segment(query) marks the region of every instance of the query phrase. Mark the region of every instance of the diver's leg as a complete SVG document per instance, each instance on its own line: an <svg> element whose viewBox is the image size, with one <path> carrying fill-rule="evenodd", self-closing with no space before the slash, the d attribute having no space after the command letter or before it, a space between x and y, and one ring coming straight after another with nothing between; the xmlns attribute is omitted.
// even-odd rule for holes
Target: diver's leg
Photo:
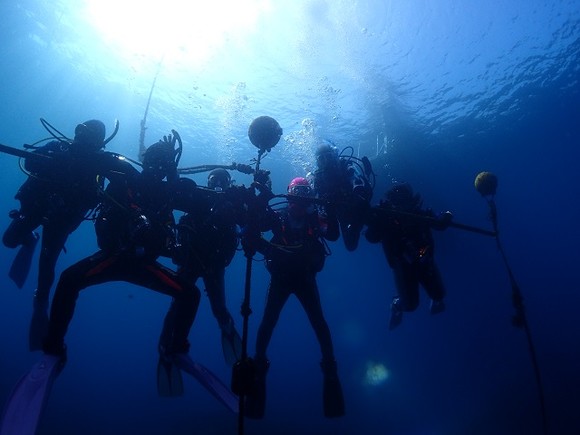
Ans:
<svg viewBox="0 0 580 435"><path fill-rule="evenodd" d="M441 274L432 257L427 263L425 263L421 269L420 282L431 300L430 309L431 314L435 314L445 311L445 306L444 299L446 293Z"/></svg>
<svg viewBox="0 0 580 435"><path fill-rule="evenodd" d="M212 312L217 321L220 328L230 323L232 319L232 317L227 308L225 297L225 269L220 269L220 270L205 274L202 278L204 283Z"/></svg>
<svg viewBox="0 0 580 435"><path fill-rule="evenodd" d="M68 236L68 232L53 225L45 225L43 229L40 254L39 259L37 288L34 293L33 300L33 311L29 331L29 346L30 350L40 350L42 347L42 340L46 333L48 325L48 311L50 292L55 279L55 270L57 261L61 251Z"/></svg>
<svg viewBox="0 0 580 435"><path fill-rule="evenodd" d="M366 217L366 207L362 204L357 203L348 208L341 208L338 215L341 231L346 249L352 252L358 247L360 236Z"/></svg>
<svg viewBox="0 0 580 435"><path fill-rule="evenodd" d="M39 266L38 286L35 294L35 298L38 304L48 304L50 291L55 279L55 272L56 264L60 255L64 248L69 235L78 228L83 221L82 214L71 212L71 214L66 214L63 210L61 213L52 215L43 225L43 230Z"/></svg>
<svg viewBox="0 0 580 435"><path fill-rule="evenodd" d="M256 341L256 348L255 359L267 359L266 354L267 348L271 339L274 329L277 323L282 309L289 297L289 293L284 284L284 278L273 275L269 286L266 303L262 320L259 326Z"/></svg>
<svg viewBox="0 0 580 435"><path fill-rule="evenodd" d="M337 370L337 365L334 355L332 340L329 328L322 311L319 294L315 278L315 276L309 276L305 280L301 288L295 293L306 312L310 322L315 332L321 348L322 354L322 359L320 363L323 374L323 405L324 415L328 418L339 417L345 415L345 408L343 394L341 385Z"/></svg>
<svg viewBox="0 0 580 435"><path fill-rule="evenodd" d="M393 297L390 307L389 330L392 330L401 324L404 311L414 311L417 307L419 303L418 292L418 278L413 274L411 265L402 258L392 258L390 262L397 292L397 296Z"/></svg>
<svg viewBox="0 0 580 435"><path fill-rule="evenodd" d="M273 274L270 282L266 304L262 320L258 329L256 344L256 351L254 361L255 368L254 375L250 389L246 397L245 412L246 417L256 419L260 419L264 416L266 399L266 377L269 367L269 361L266 355L267 348L283 307L289 296L289 293L284 282L284 278Z"/></svg>
<svg viewBox="0 0 580 435"><path fill-rule="evenodd" d="M357 248L360 235L360 229L357 229L353 224L353 223L347 220L343 217L344 218L340 218L339 223L345 247L350 252L354 251Z"/></svg>
<svg viewBox="0 0 580 435"><path fill-rule="evenodd" d="M301 288L296 291L296 295L306 313L315 333L320 346L323 360L334 360L334 353L330 330L324 316L321 305L320 298L315 276L313 275L306 278L303 283Z"/></svg>
<svg viewBox="0 0 580 435"><path fill-rule="evenodd" d="M200 302L200 290L188 280L186 280L170 269L155 261L143 261L131 258L129 267L125 267L123 273L118 279L128 282L171 296L173 299L165 319L159 345L160 349L163 353L187 353L189 349L188 335L195 318Z"/></svg>
<svg viewBox="0 0 580 435"><path fill-rule="evenodd" d="M394 279L398 297L401 305L401 310L410 312L416 310L419 304L419 279L418 270L411 264L401 258L399 260L392 262Z"/></svg>
<svg viewBox="0 0 580 435"><path fill-rule="evenodd" d="M210 304L213 314L217 321L221 331L221 341L223 354L227 364L232 365L236 363L241 358L242 348L242 340L235 328L234 321L226 306L225 291L225 268L210 271L210 273L204 274L203 279Z"/></svg>
<svg viewBox="0 0 580 435"><path fill-rule="evenodd" d="M62 273L57 285L51 306L50 317L47 336L43 340L43 349L45 353L59 355L63 355L65 351L64 340L68 327L73 316L79 293L82 289L108 280L107 267L114 262L115 258L105 256L102 250L96 254L80 261L68 268Z"/></svg>
<svg viewBox="0 0 580 435"><path fill-rule="evenodd" d="M34 306L44 310L48 307L50 291L55 279L55 270L57 261L67 239L69 234L66 230L60 229L53 225L43 227L41 246L41 250L39 259L38 282L34 297Z"/></svg>

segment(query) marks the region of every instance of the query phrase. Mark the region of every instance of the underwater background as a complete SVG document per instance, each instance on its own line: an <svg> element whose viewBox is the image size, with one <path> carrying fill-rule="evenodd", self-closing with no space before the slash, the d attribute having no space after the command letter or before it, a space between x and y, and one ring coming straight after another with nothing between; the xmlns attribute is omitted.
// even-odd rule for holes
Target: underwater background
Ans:
<svg viewBox="0 0 580 435"><path fill-rule="evenodd" d="M137 158L140 123L146 115L146 145L177 129L184 141L183 165L250 163L258 154L247 138L248 125L259 115L273 116L285 130L281 141L262 161L261 168L271 170L274 193L284 193L290 179L313 170L313 151L323 138L371 159L377 176L374 204L394 181L409 181L434 211L452 210L456 222L491 229L488 205L475 190L472 182L479 171L493 171L498 177L497 207L501 242L522 294L540 370L549 434L580 434L580 285L578 280L580 200L578 177L580 134L580 1L494 0L488 1L295 0L129 1L16 0L0 2L0 86L0 143L18 148L48 136L38 119L44 118L70 137L77 123L93 118L104 120L110 133L117 118L121 129L106 149ZM418 310L405 315L401 327L388 331L389 304L396 290L380 246L362 240L356 252L346 252L341 240L331 244L332 253L318 279L323 308L333 336L348 415L332 421L322 417L322 379L319 348L305 314L295 298L291 298L282 313L269 348L268 401L264 420L246 420L245 434L392 434L396 435L543 434L539 394L525 333L511 324L513 310L509 276L493 238L452 228L436 233L437 259L447 290L447 311L431 317L424 291ZM151 291L122 283L111 283L82 291L67 338L68 363L55 383L38 435L157 434L237 434L237 419L188 376L183 398L159 398L156 389L157 340L170 299ZM36 268L21 291L6 276L15 251L0 247L0 402L4 403L16 381L41 357L28 351L27 338ZM204 294L190 337L191 355L229 383L231 373L222 356L219 331ZM0 229L9 226L8 212L19 206L13 195L26 178L14 156L1 154L0 161L2 187ZM92 222L85 222L69 239L56 273L97 250ZM228 305L240 330L246 258L239 252L226 273ZM264 304L268 277L262 262L253 264L249 348L251 354ZM252 183L248 175L233 173L238 185ZM192 177L204 185L205 173Z"/></svg>

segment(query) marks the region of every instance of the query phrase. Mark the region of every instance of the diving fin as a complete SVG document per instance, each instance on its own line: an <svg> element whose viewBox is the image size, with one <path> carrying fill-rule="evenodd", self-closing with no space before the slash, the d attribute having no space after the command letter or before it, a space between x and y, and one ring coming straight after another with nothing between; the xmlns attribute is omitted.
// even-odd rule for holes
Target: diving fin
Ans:
<svg viewBox="0 0 580 435"><path fill-rule="evenodd" d="M21 245L13 261L8 274L10 279L14 282L19 289L23 287L29 273L34 253L39 238L38 233L32 232L29 239Z"/></svg>
<svg viewBox="0 0 580 435"><path fill-rule="evenodd" d="M253 419L261 419L265 416L266 394L266 376L269 369L270 362L266 359L258 359L254 361L254 376L252 383L246 396L244 412L246 417Z"/></svg>
<svg viewBox="0 0 580 435"><path fill-rule="evenodd" d="M6 404L0 426L0 434L5 435L34 435L52 387L54 381L64 366L64 362L63 357L45 354L40 362L36 363L31 370L20 379L11 393Z"/></svg>
<svg viewBox="0 0 580 435"><path fill-rule="evenodd" d="M324 378L323 381L323 406L324 416L327 418L333 418L345 416L345 408L343 392L337 372L336 361L322 361L321 366Z"/></svg>
<svg viewBox="0 0 580 435"><path fill-rule="evenodd" d="M358 245L360 237L360 230L352 225L341 224L340 227L343 240L345 246L347 251L351 252L355 251Z"/></svg>
<svg viewBox="0 0 580 435"><path fill-rule="evenodd" d="M435 315L433 314L438 314L445 311L446 308L444 300L437 301L433 300L431 300L430 305L430 314Z"/></svg>
<svg viewBox="0 0 580 435"><path fill-rule="evenodd" d="M232 325L230 331L223 327L221 334L221 341L223 353L226 362L229 366L233 366L235 363L241 359L242 351L242 340L239 334Z"/></svg>
<svg viewBox="0 0 580 435"><path fill-rule="evenodd" d="M182 396L184 392L183 383L181 372L171 360L163 356L160 356L157 367L157 387L159 396L164 397L171 397Z"/></svg>
<svg viewBox="0 0 580 435"><path fill-rule="evenodd" d="M401 324L402 320L402 312L391 312L391 315L389 321L389 325L388 329L390 330L394 330L396 328Z"/></svg>
<svg viewBox="0 0 580 435"><path fill-rule="evenodd" d="M184 353L178 353L170 356L173 363L181 370L191 375L218 400L232 412L237 413L239 405L237 396L233 394L229 388L214 374L200 363L193 361L189 355Z"/></svg>
<svg viewBox="0 0 580 435"><path fill-rule="evenodd" d="M327 418L333 418L345 416L345 409L343 393L339 379L335 378L330 379L325 377L323 388L323 406L324 416Z"/></svg>

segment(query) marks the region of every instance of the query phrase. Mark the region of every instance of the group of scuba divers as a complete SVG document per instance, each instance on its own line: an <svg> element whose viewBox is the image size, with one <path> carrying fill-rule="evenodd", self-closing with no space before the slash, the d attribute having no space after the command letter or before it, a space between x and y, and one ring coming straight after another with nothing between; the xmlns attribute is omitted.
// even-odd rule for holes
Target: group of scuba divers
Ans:
<svg viewBox="0 0 580 435"><path fill-rule="evenodd" d="M234 366L232 388L242 401L243 416L258 419L264 416L266 399L267 349L283 306L292 293L298 298L315 332L322 354L324 416L331 418L345 415L345 407L329 328L323 314L316 279L330 253L327 242L342 238L348 252L356 250L362 233L370 243L381 243L398 291L391 304L390 329L400 324L403 312L415 310L419 303L419 285L423 286L431 301L431 313L443 312L445 291L434 257L432 229L447 229L453 216L448 212L437 215L422 206L421 198L407 182L393 185L378 205L371 206L375 177L369 159L360 159L326 141L316 149L316 170L307 176L291 179L285 195L272 194L269 172L259 168L260 157L269 152L282 136L282 128L272 117L262 116L253 120L248 132L250 140L259 150L255 169L248 165L214 166L207 178L207 186L199 186L178 167L183 146L176 130L145 149L137 162L104 149L117 130L107 139L104 123L93 119L77 125L72 141L43 120L54 140L26 151L21 165L29 177L15 194L21 208L10 212L11 222L2 239L5 246L19 249L8 274L19 288L24 285L37 243L41 245L29 338L30 350L41 350L58 364L60 372L66 360L65 336L81 289L111 281L124 281L168 295L172 300L160 334L158 374L167 381L157 381L171 390L176 376L173 367L188 358L188 336L200 302L200 291L196 283L201 278L222 335L222 345L227 363ZM226 305L224 277L226 269L239 249L250 259L258 252L264 257L270 280L264 313L257 332L254 357L247 357L247 314L242 338ZM85 220L93 219L99 251L63 270L49 305L49 294L55 280L55 265L69 235ZM234 184L228 170L241 170L254 176L249 187ZM176 267L168 268L158 260L169 257ZM173 211L181 212L177 222Z"/></svg>

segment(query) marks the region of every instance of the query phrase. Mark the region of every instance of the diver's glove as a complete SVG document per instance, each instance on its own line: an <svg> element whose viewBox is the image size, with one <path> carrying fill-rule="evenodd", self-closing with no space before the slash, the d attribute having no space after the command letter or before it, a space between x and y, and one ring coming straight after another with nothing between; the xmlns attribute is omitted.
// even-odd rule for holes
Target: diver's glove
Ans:
<svg viewBox="0 0 580 435"><path fill-rule="evenodd" d="M243 249L247 256L253 256L257 252L263 251L266 245L265 241L262 236L261 232L252 224L245 227L242 227L240 235L241 235L241 241Z"/></svg>
<svg viewBox="0 0 580 435"><path fill-rule="evenodd" d="M435 227L436 229L443 230L447 229L450 225L453 219L453 215L450 211L446 211L444 212L439 214L436 219L437 223Z"/></svg>
<svg viewBox="0 0 580 435"><path fill-rule="evenodd" d="M170 134L168 135L164 135L162 140L159 141L165 144L173 149L175 149L175 147L177 140L177 135L173 134L174 135Z"/></svg>
<svg viewBox="0 0 580 435"><path fill-rule="evenodd" d="M267 208L269 201L275 197L271 189L271 183L268 170L258 176L255 176L252 185L258 192L254 204L258 206L259 209L263 209Z"/></svg>
<svg viewBox="0 0 580 435"><path fill-rule="evenodd" d="M254 184L264 186L270 188L271 188L271 186L270 171L259 169L254 175Z"/></svg>

